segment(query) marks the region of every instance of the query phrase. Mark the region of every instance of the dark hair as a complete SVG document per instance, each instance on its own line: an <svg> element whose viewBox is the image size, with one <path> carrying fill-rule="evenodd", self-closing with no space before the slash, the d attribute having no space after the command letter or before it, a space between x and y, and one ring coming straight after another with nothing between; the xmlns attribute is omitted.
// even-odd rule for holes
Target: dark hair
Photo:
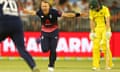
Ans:
<svg viewBox="0 0 120 72"><path fill-rule="evenodd" d="M42 2L50 4L49 5L51 9L52 7L52 6L49 2L45 0L41 0L40 3L39 9L40 8L41 9Z"/></svg>
<svg viewBox="0 0 120 72"><path fill-rule="evenodd" d="M59 0L59 5L62 5L66 3L67 2L69 1L67 0Z"/></svg>
<svg viewBox="0 0 120 72"><path fill-rule="evenodd" d="M90 9L94 10L99 6L101 10L102 8L102 4L100 0L92 0L90 3Z"/></svg>
<svg viewBox="0 0 120 72"><path fill-rule="evenodd" d="M118 2L116 1L111 2L114 4L118 4Z"/></svg>

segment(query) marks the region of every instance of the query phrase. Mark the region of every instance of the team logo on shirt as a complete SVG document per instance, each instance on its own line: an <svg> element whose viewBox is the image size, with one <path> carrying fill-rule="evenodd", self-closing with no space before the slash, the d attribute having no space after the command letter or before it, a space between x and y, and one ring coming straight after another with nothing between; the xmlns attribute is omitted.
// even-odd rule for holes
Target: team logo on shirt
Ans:
<svg viewBox="0 0 120 72"><path fill-rule="evenodd" d="M46 27L47 26L51 25L51 23L49 19L48 18L45 22Z"/></svg>

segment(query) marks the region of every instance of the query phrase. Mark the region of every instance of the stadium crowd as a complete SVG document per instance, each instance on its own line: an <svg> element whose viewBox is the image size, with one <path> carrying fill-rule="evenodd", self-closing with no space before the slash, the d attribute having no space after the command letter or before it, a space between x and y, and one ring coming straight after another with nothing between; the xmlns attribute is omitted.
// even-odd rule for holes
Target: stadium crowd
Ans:
<svg viewBox="0 0 120 72"><path fill-rule="evenodd" d="M70 31L75 32L73 31L77 32L76 31L84 32L88 32L90 31L89 22L89 0L68 0L67 4L64 8L64 5L63 7L59 7L59 0L48 0L51 4L53 8L58 9L60 11L69 12L84 13L87 15L75 18L60 18L59 21L59 25L60 31ZM112 31L120 31L120 1L118 0L101 0L101 1L103 4L108 6L110 10L111 14L111 23ZM22 6L19 11L20 11L21 18L23 22L24 27L24 31L40 31L41 24L40 23L40 19L36 16L31 16L23 13L22 10ZM19 1L21 1L22 4L24 8L28 9L29 10L35 10L37 11L39 7L40 0L19 0L18 1L19 4ZM66 0L62 0L64 1Z"/></svg>

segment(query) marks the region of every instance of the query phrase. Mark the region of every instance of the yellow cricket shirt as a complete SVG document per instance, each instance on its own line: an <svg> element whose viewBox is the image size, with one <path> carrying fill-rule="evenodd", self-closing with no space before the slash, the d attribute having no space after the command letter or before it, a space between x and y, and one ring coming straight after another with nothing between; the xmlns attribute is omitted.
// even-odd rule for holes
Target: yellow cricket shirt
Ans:
<svg viewBox="0 0 120 72"><path fill-rule="evenodd" d="M96 27L105 27L106 21L105 23L105 18L108 17L110 17L110 13L108 8L106 6L102 6L102 9L99 11L98 12L94 10L90 10L89 12L89 16L90 20L94 20Z"/></svg>

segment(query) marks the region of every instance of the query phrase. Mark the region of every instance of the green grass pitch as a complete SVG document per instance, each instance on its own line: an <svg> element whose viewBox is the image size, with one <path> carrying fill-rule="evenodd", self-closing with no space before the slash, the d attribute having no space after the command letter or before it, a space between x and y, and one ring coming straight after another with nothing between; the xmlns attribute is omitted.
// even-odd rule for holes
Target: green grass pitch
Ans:
<svg viewBox="0 0 120 72"><path fill-rule="evenodd" d="M91 62L93 61L89 60L58 60L56 63L56 65L55 72L95 72L91 70ZM23 60L0 60L0 72L31 72L29 68ZM114 60L114 63L115 65L113 69L108 71L104 70L104 63L102 60L101 65L101 71L98 72L120 72L120 60ZM36 60L37 64L41 71L42 72L48 72L47 69L48 60Z"/></svg>

